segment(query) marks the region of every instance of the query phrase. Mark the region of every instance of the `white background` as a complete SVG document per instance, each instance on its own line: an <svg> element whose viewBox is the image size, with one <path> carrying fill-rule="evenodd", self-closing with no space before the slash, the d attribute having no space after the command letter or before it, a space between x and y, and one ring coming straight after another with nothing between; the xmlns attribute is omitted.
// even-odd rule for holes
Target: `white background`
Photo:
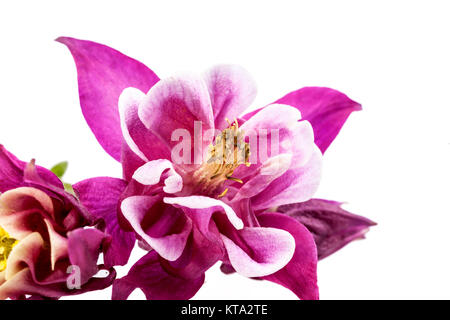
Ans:
<svg viewBox="0 0 450 320"><path fill-rule="evenodd" d="M260 91L253 107L271 102L288 92L309 85L327 86L340 90L363 105L364 111L352 115L338 137L326 153L323 181L316 197L348 202L347 209L370 218L380 224L369 232L366 240L357 242L319 263L318 272L321 299L385 299L450 298L449 205L449 173L450 137L449 133L450 37L450 8L447 1L271 1L229 1L92 1L52 2L38 1L2 2L0 6L0 142L24 161L35 157L41 165L50 166L61 160L70 160L70 166L66 179L72 183L88 177L106 175L120 177L121 167L102 150L87 126L80 111L74 62L64 46L52 40L59 36L71 36L107 44L143 62L162 77L181 71L202 71L215 63L237 63L248 69L257 81ZM248 280L238 275L224 276L216 265L207 275L206 283L195 297L199 299L294 299L294 295L286 289L271 283ZM79 298L110 298L110 290L85 294ZM132 263L142 255L144 251L135 250ZM142 293L136 291L131 298L143 298ZM123 276L128 268L119 268L119 275Z"/></svg>

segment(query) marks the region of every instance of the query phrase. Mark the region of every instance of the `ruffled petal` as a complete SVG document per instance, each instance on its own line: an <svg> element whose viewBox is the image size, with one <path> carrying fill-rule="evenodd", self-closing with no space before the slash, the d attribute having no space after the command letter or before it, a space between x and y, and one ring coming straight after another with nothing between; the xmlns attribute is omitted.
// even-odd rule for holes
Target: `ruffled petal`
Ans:
<svg viewBox="0 0 450 320"><path fill-rule="evenodd" d="M158 160L154 160L146 163L143 166L139 167L133 175L133 179L140 183L144 185L155 185L159 183L164 172L168 171L165 177L163 190L167 193L176 193L182 190L183 186L183 181L181 177L174 169L172 164L169 160L163 159Z"/></svg>
<svg viewBox="0 0 450 320"><path fill-rule="evenodd" d="M119 106L122 130L126 144L140 159L146 162L150 160L163 159L170 159L171 155L170 146L165 143L161 138L154 134L151 130L147 129L140 119L138 113L139 103L145 98L145 94L136 88L127 88L121 93L119 100ZM122 163L127 161L122 152Z"/></svg>
<svg viewBox="0 0 450 320"><path fill-rule="evenodd" d="M229 261L235 270L240 274L247 277L259 277L269 275L283 268L291 259L295 250L295 239L287 232L281 229L256 227L254 228L245 228L232 233L227 236L222 234L221 236L227 252Z"/></svg>
<svg viewBox="0 0 450 320"><path fill-rule="evenodd" d="M197 225L194 225L184 251L180 258L175 261L168 261L161 259L161 266L171 274L186 279L197 279L218 261L223 259L225 252L219 233L211 221L211 228L205 232L205 230L200 231Z"/></svg>
<svg viewBox="0 0 450 320"><path fill-rule="evenodd" d="M228 205L221 201L213 198L202 196L190 196L186 197L165 197L164 200L165 203L174 205L178 207L183 207L186 209L193 209L187 211L193 215L199 215L199 218L203 220L201 224L204 230L209 224L209 221L213 213L218 212L224 212L227 217L229 221L234 227L238 229L242 229L244 225L242 221L236 214L232 208Z"/></svg>
<svg viewBox="0 0 450 320"><path fill-rule="evenodd" d="M291 203L306 201L312 197L318 188L321 176L322 160L322 155L319 149L315 146L315 150L307 164L301 167L288 170L278 178L272 181L264 190L254 197L252 199L252 204L254 209L257 210L265 209Z"/></svg>
<svg viewBox="0 0 450 320"><path fill-rule="evenodd" d="M225 129L228 125L226 119L233 121L252 103L256 95L256 84L248 72L240 66L234 65L217 65L208 70L204 75L205 79L211 99L216 129L221 130Z"/></svg>
<svg viewBox="0 0 450 320"><path fill-rule="evenodd" d="M170 261L174 261L180 257L185 247L190 232L192 228L192 222L180 210L171 206L159 205L160 197L156 196L133 196L127 198L122 201L121 208L123 214L138 235L145 241L164 258Z"/></svg>
<svg viewBox="0 0 450 320"><path fill-rule="evenodd" d="M254 115L240 127L247 138L250 148L250 167L241 166L236 169L234 175L243 180L256 175L261 166L271 158L278 156L284 153L293 155L291 163L296 166L301 166L307 163L313 152L314 148L314 137L311 125L306 121L297 122L302 118L300 112L291 106L274 104L262 109Z"/></svg>
<svg viewBox="0 0 450 320"><path fill-rule="evenodd" d="M208 90L204 81L201 77L193 75L185 75L163 79L151 89L139 106L139 116L145 126L164 141L173 150L178 143L186 143L191 149L191 154L190 163L201 163L203 152L210 143L209 139L205 138L208 130L214 129L214 119ZM184 134L188 134L189 141L178 142L173 140L180 137L174 137L177 133ZM212 137L213 131L208 134Z"/></svg>

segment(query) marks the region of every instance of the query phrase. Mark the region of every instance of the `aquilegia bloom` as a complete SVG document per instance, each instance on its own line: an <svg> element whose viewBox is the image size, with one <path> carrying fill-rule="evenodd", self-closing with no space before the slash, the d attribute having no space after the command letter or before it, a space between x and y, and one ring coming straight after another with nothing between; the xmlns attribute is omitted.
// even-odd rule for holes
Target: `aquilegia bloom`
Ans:
<svg viewBox="0 0 450 320"><path fill-rule="evenodd" d="M314 194L320 182L322 154L336 136L349 114L361 106L341 93L327 88L305 88L289 94L274 103L250 113L244 114L256 95L256 88L249 74L241 67L224 65L213 67L202 75L186 74L160 80L152 71L140 63L110 48L96 43L68 38L59 38L70 49L77 65L81 105L85 118L102 146L109 154L122 163L124 180L107 178L87 180L73 187L81 196L80 201L92 211L98 211L102 201L86 191L92 188L122 190L118 219L123 230L120 239L116 236L117 246L123 248L117 258L126 261L131 250L134 236L149 253L134 265L127 276L114 282L113 299L124 299L136 288L141 288L149 299L190 299L203 284L205 271L217 262L222 260L224 272L237 272L248 277L264 279L281 284L303 299L318 299L316 267L318 258L318 250L313 234L301 223L300 214L285 214L281 206L308 201ZM114 217L104 217L110 231L119 232ZM341 248L348 238L335 238Z"/></svg>
<svg viewBox="0 0 450 320"><path fill-rule="evenodd" d="M57 176L45 168L36 166L34 161L26 163L19 160L0 145L0 299L50 298L55 299L65 295L79 294L84 292L106 288L111 284L115 277L115 269L97 265L98 256L109 246L110 238L106 233L93 227L99 222L83 207L75 196L64 190L64 186ZM105 278L94 277L100 269L107 269L110 274Z"/></svg>

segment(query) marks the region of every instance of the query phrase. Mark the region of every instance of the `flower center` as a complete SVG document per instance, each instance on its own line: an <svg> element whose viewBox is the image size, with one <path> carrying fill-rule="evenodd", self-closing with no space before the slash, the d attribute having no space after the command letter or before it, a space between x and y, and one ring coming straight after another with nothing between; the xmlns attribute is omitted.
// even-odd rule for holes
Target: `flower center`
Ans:
<svg viewBox="0 0 450 320"><path fill-rule="evenodd" d="M241 180L232 176L235 169L242 164L249 166L250 149L249 144L244 141L244 132L240 129L236 119L232 124L227 120L230 126L224 130L216 137L214 142L209 147L209 156L207 161L203 163L193 176L194 180L199 188L198 193L221 197L227 193L228 189L220 190L221 186L228 180L234 181L242 183Z"/></svg>
<svg viewBox="0 0 450 320"><path fill-rule="evenodd" d="M7 232L2 228L0 226L0 272L5 270L8 257L12 249L18 242L16 239L11 238Z"/></svg>

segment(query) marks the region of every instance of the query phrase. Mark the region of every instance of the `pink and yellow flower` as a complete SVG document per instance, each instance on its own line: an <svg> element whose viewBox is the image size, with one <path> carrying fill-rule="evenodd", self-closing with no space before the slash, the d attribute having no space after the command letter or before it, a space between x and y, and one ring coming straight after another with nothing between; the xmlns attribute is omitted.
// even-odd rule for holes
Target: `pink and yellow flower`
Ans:
<svg viewBox="0 0 450 320"><path fill-rule="evenodd" d="M100 230L91 227L96 225L96 220L79 202L75 196L65 191L63 185L56 175L41 167L36 166L33 160L28 164L19 160L0 145L0 299L50 298L55 299L65 295L79 294L88 291L102 289L110 285L115 277L115 271L110 268L108 277L102 278L94 277L98 271L105 268L96 264L99 256L110 241L110 237ZM73 277L73 287L67 282Z"/></svg>
<svg viewBox="0 0 450 320"><path fill-rule="evenodd" d="M139 62L103 45L71 38L59 38L71 51L77 66L81 106L86 119L99 142L109 154L122 163L124 180L118 217L122 228L135 235L142 247L150 252L134 265L127 276L116 281L113 288L113 299L124 299L136 288L141 288L149 299L190 299L203 284L205 271L220 260L227 271L235 271L247 277L264 279L281 284L303 299L317 299L317 247L312 234L295 215L288 215L277 209L290 204L307 202L314 194L320 182L322 155L336 136L350 113L360 109L360 105L338 91L326 88L311 87L298 90L256 111L245 113L257 93L254 82L245 70L236 66L224 65L213 67L202 75L186 74L160 80L152 71ZM88 180L73 187L81 194L103 182L96 180ZM81 197L82 204L94 211L98 199ZM128 258L131 245L121 252ZM180 136L188 140L180 148ZM261 152L263 142L268 152ZM276 138L267 132L276 132ZM132 243L129 237L124 243Z"/></svg>

